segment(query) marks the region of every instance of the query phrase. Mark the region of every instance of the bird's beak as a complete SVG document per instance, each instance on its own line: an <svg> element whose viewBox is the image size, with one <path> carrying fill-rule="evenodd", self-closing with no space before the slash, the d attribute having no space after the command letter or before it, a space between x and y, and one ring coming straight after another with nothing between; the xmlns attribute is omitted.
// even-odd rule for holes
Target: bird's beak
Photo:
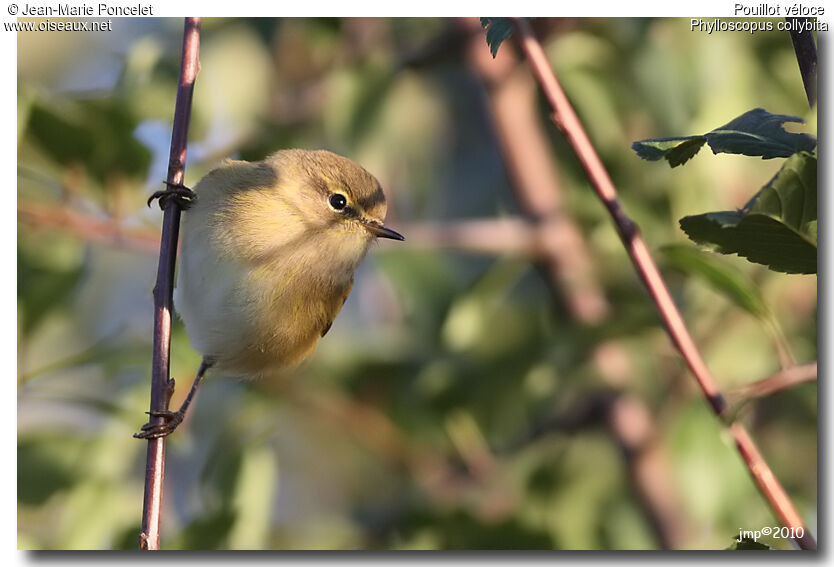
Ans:
<svg viewBox="0 0 834 567"><path fill-rule="evenodd" d="M406 240L404 236L374 220L361 219L360 222L368 231L377 237L383 238L387 238L402 241Z"/></svg>

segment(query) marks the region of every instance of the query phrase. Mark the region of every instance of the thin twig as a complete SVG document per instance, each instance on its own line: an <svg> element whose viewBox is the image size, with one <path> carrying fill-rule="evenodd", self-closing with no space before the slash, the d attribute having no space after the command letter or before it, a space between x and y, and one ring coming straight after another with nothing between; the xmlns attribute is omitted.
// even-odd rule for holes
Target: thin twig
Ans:
<svg viewBox="0 0 834 567"><path fill-rule="evenodd" d="M445 506L458 500L464 486L471 482L471 477L456 470L447 458L411 438L382 412L374 406L336 392L319 389L290 387L284 394L292 399L294 405L322 416L322 422L333 424L342 433L350 435L360 444L390 464L406 471L429 497Z"/></svg>
<svg viewBox="0 0 834 567"><path fill-rule="evenodd" d="M583 167L595 191L609 212L626 249L657 308L672 342L685 360L714 413L724 422L728 406L697 348L634 221L626 214L618 202L616 189L554 73L541 46L528 22L521 17L515 20L520 45L554 112L553 120L566 136ZM799 546L805 549L816 549L816 544L790 499L761 455L753 440L741 424L731 423L729 428L739 451L756 483L784 526L803 529L804 537L796 539Z"/></svg>
<svg viewBox="0 0 834 567"><path fill-rule="evenodd" d="M398 223L398 227L409 236L410 245L415 248L448 249L475 254L498 255L515 255L534 258L545 253L538 242L536 225L522 218L507 216L508 217L456 220L452 222L426 222ZM159 249L160 231L150 228L128 227L116 219L106 219L71 209L66 205L50 205L22 200L18 200L18 221L34 229L61 229L85 240L157 255Z"/></svg>
<svg viewBox="0 0 834 567"><path fill-rule="evenodd" d="M469 32L470 40L466 50L468 60L484 84L497 137L516 198L527 216L535 220L537 230L535 235L540 251L537 264L553 291L564 303L570 316L579 323L591 325L599 323L611 310L595 276L591 258L579 228L566 211L558 169L549 146L546 132L539 120L536 99L536 84L528 72L511 53L510 46L505 46L494 59L483 48L483 37L480 26L477 18L459 19L460 27Z"/></svg>
<svg viewBox="0 0 834 567"><path fill-rule="evenodd" d="M423 248L438 248L451 249L474 253L499 255L508 254L524 256L534 258L540 255L542 251L537 242L535 225L521 218L513 217L460 220L449 222L397 223L404 233L407 233L412 247Z"/></svg>
<svg viewBox="0 0 834 567"><path fill-rule="evenodd" d="M540 247L539 268L553 295L565 304L569 316L577 325L599 325L612 310L593 270L593 263L581 230L568 213L556 161L538 114L535 80L524 65L520 65L513 45L505 43L494 59L485 48L480 23L476 18L460 19L460 26L472 32L467 51L468 60L484 84L491 117L518 202L527 215L538 220L537 237ZM659 546L665 549L675 549L684 545L689 528L680 508L670 473L656 434L656 420L642 400L624 397L588 406L599 420L609 424L608 431L615 442L622 448L632 488L654 530ZM605 381L615 382L610 369L604 363L605 358L615 356L619 345L604 344L592 358L596 369ZM634 423L642 424L644 433L637 443L632 436Z"/></svg>
<svg viewBox="0 0 834 567"><path fill-rule="evenodd" d="M736 405L755 399L768 396L777 392L792 388L803 383L817 380L817 362L789 367L766 378L736 388L728 393L728 399L733 400Z"/></svg>
<svg viewBox="0 0 834 567"><path fill-rule="evenodd" d="M175 200L164 211L158 272L153 294L154 298L154 335L150 409L157 412L167 410L172 392L169 386L169 362L171 335L171 318L173 299L173 281L181 211ZM183 184L187 149L187 140L194 84L199 68L200 18L185 18L181 66L174 115L167 181L169 188ZM158 550L160 543L160 524L164 479L165 451L165 437L148 440L144 500L140 549ZM162 421L161 417L151 417L152 420Z"/></svg>
<svg viewBox="0 0 834 567"><path fill-rule="evenodd" d="M607 424L613 438L617 441L624 456L637 498L663 549L679 549L687 539L690 527L685 517L681 514L679 498L669 473L667 459L658 440L659 432L656 421L643 400L634 395L621 395L614 399L607 411Z"/></svg>
<svg viewBox="0 0 834 567"><path fill-rule="evenodd" d="M810 107L813 107L817 99L817 51L813 35L811 30L799 31L795 28L797 23L802 22L813 22L808 18L786 18L787 22L791 24L789 32L799 67L807 99Z"/></svg>
<svg viewBox="0 0 834 567"><path fill-rule="evenodd" d="M87 213L78 212L65 205L58 206L48 205L19 199L17 206L18 221L36 229L45 228L58 228L72 233L86 240L148 253L158 253L160 234L158 230L146 228L126 228L117 220L110 218L100 218Z"/></svg>

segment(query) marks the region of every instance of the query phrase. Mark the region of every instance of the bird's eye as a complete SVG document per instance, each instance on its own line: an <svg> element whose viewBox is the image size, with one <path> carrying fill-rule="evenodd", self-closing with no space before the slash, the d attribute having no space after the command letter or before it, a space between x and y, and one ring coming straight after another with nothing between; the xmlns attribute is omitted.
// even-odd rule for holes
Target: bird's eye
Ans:
<svg viewBox="0 0 834 567"><path fill-rule="evenodd" d="M337 211L341 211L344 210L347 204L347 200L345 196L339 193L332 193L329 198L329 203L332 208Z"/></svg>

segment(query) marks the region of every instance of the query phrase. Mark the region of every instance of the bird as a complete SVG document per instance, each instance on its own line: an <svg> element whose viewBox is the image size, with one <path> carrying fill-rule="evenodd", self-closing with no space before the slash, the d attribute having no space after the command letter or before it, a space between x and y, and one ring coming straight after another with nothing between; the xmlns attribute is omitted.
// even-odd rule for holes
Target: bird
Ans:
<svg viewBox="0 0 834 567"><path fill-rule="evenodd" d="M202 362L187 397L178 410L150 411L152 418L134 437L152 439L170 434L181 422L207 369L227 375L261 379L297 365L312 354L319 339L326 335L353 287L354 272L377 237L403 241L405 237L383 224L387 207L385 195L378 180L354 161L326 150L281 149L259 162L227 160L204 176L192 190L180 185L154 194L163 209L173 199L184 209L174 305L193 347L202 355Z"/></svg>

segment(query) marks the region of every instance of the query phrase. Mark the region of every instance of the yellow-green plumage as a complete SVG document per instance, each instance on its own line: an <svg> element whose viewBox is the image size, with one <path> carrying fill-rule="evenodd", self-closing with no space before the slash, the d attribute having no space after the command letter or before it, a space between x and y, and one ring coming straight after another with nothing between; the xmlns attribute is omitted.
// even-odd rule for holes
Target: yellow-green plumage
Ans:
<svg viewBox="0 0 834 567"><path fill-rule="evenodd" d="M263 376L281 368L299 363L313 351L317 341L329 328L351 290L355 270L375 236L400 237L382 225L387 206L378 180L354 162L326 151L283 150L260 162L226 161L195 185L196 203L184 213L180 259L174 305L184 321L193 347L228 375ZM337 211L329 200L336 194L344 196L345 208Z"/></svg>

